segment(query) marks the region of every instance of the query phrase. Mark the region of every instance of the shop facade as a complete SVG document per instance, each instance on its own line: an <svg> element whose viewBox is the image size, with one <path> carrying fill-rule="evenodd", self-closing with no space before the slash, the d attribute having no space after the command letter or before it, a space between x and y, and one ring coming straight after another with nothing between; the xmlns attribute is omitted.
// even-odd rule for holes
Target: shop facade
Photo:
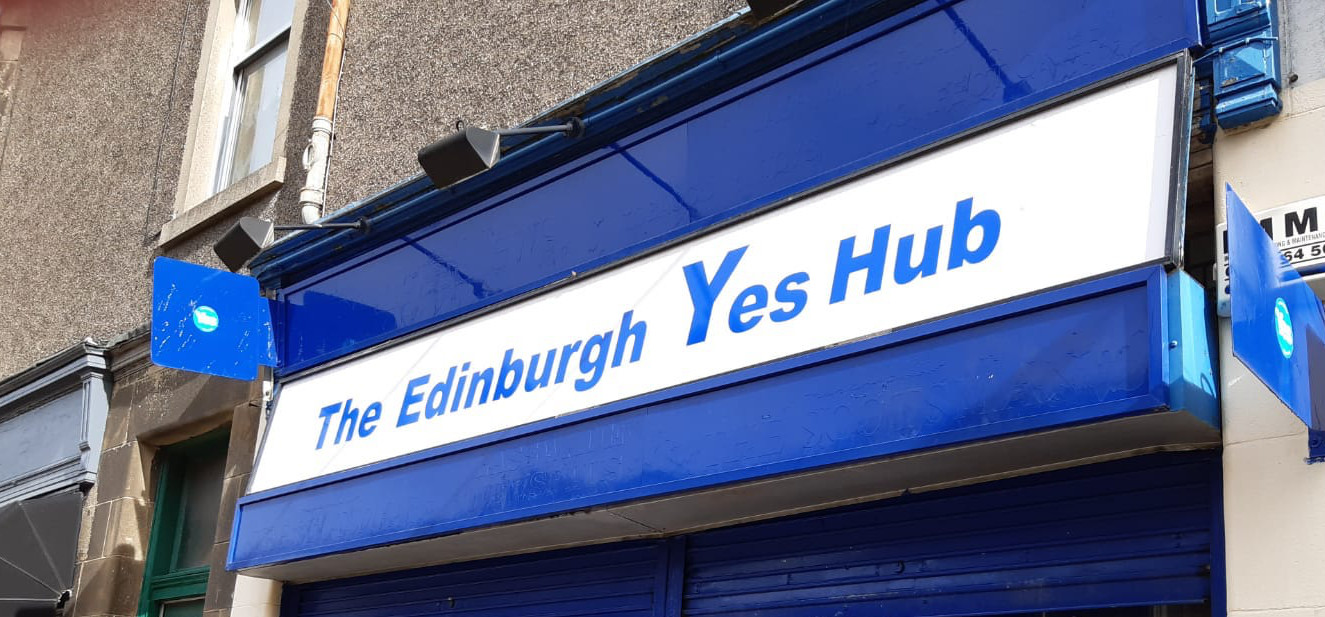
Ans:
<svg viewBox="0 0 1325 617"><path fill-rule="evenodd" d="M1187 244L1214 222L1188 224L1189 158L1202 107L1195 59L1206 51L1210 14L1195 2L965 2L820 3L768 19L725 22L548 113L536 123L580 117L585 135L510 142L504 161L488 172L440 189L420 175L328 218L369 221L369 232L303 233L272 246L251 265L272 302L279 368L257 461L233 521L227 566L245 576L283 580L282 615L513 614L1002 614L1103 609L1119 614L1224 614L1224 482L1213 295Z"/></svg>
<svg viewBox="0 0 1325 617"><path fill-rule="evenodd" d="M54 616L66 608L74 587L76 554L86 507L95 502L102 437L106 425L110 387L108 349L88 341L69 348L0 383L0 490L0 614L16 617Z"/></svg>

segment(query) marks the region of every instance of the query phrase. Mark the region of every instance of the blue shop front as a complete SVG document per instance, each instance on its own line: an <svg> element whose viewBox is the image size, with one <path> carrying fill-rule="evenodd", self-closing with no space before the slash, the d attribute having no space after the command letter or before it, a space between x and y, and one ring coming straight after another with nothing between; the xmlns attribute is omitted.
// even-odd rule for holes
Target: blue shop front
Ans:
<svg viewBox="0 0 1325 617"><path fill-rule="evenodd" d="M586 132L505 142L504 159L491 170L443 189L418 176L328 218L369 221L371 231L306 232L277 243L251 265L272 301L279 362L276 391L248 494L239 500L227 563L244 574L283 580L287 615L864 615L974 615L1105 609L1105 614L1222 614L1219 429L1207 291L1182 270L1193 54L1202 44L1201 15L1194 0L966 0L950 2L821 2L763 21L739 15L549 113L537 123L581 117Z"/></svg>

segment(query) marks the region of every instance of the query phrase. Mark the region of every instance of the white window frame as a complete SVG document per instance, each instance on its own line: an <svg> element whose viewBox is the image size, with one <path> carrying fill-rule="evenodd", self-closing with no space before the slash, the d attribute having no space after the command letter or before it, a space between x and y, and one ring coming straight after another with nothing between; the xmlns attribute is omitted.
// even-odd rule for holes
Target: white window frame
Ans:
<svg viewBox="0 0 1325 617"><path fill-rule="evenodd" d="M221 124L221 136L212 192L219 193L243 177L231 177L235 145L240 127L237 120L243 104L244 80L244 69L262 60L269 52L282 45L286 46L286 64L290 62L289 41L294 19L293 9L289 20L282 29L257 42L247 50L234 48L230 69L230 80L226 98L229 102ZM231 41L247 40L249 34L246 30L248 14L256 0L238 0L239 5L235 14L235 24ZM282 96L284 96L284 85L282 85ZM273 145L273 159L276 150Z"/></svg>
<svg viewBox="0 0 1325 617"><path fill-rule="evenodd" d="M176 185L172 218L163 224L157 242L158 248L168 248L232 214L265 198L282 187L286 179L287 157L287 133L293 120L290 116L297 72L310 2L315 0L294 0L291 26L248 49L235 50L247 26L238 13L248 8L247 0L210 0L189 113L189 126L179 170L179 179ZM237 67L245 66L244 60L257 60L268 48L264 43L279 45L282 40L286 46L286 58L270 163L227 185L217 180L228 171L228 149L233 149L234 129L221 123L236 110Z"/></svg>

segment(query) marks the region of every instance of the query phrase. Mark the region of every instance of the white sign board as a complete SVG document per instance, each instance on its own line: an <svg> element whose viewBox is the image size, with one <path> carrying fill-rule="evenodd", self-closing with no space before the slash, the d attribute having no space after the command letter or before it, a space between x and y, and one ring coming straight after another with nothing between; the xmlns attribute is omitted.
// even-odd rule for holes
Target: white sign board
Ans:
<svg viewBox="0 0 1325 617"><path fill-rule="evenodd" d="M1271 237L1283 256L1304 276L1325 271L1325 229L1321 223L1321 217L1325 215L1325 196L1318 196L1257 213L1256 218ZM1216 227L1217 281L1217 311L1220 316L1229 317L1227 225L1223 222Z"/></svg>
<svg viewBox="0 0 1325 617"><path fill-rule="evenodd" d="M1174 146L1176 66L1170 66L1116 84L897 165L892 166L467 321L283 384L250 489L260 491L607 404L1165 258L1167 252L1172 150Z"/></svg>

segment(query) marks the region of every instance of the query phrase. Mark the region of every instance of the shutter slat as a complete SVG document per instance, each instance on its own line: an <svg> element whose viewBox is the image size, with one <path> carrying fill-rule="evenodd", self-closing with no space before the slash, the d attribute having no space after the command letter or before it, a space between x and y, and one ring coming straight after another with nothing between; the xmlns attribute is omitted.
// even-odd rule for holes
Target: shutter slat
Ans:
<svg viewBox="0 0 1325 617"><path fill-rule="evenodd" d="M694 534L688 544L683 613L693 616L731 614L783 617L866 614L951 615L1077 609L1110 606L1200 602L1209 595L1212 484L1216 459L1210 452L1155 455L886 500L840 509Z"/></svg>

